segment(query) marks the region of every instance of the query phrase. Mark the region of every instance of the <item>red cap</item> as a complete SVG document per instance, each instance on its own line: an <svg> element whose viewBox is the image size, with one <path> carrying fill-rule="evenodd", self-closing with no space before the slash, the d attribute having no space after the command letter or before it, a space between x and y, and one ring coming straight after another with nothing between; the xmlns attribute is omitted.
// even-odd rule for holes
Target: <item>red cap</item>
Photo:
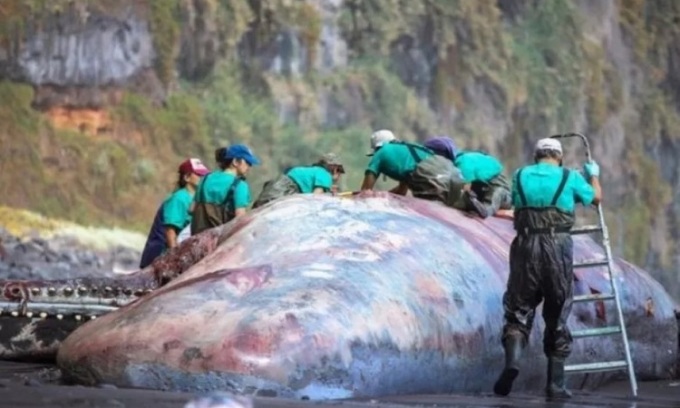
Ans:
<svg viewBox="0 0 680 408"><path fill-rule="evenodd" d="M200 159L194 158L190 158L181 163L179 167L179 173L184 174L194 173L200 176L204 176L211 171L202 163Z"/></svg>

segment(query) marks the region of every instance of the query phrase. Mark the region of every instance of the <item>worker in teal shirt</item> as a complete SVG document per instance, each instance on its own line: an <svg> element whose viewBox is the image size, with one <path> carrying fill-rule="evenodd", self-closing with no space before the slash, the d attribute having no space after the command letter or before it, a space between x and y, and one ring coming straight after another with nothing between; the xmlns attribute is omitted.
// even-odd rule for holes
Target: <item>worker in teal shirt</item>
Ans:
<svg viewBox="0 0 680 408"><path fill-rule="evenodd" d="M464 193L459 201L455 203L453 207L466 211L474 211L483 218L495 215L499 209L508 209L512 208L509 182L503 173L504 168L501 162L493 156L483 152L468 150L459 150L451 138L443 136L437 136L425 141L424 146L432 149L435 153L452 160L461 173L465 183L463 187Z"/></svg>
<svg viewBox="0 0 680 408"><path fill-rule="evenodd" d="M251 199L249 186L245 178L251 167L260 164L260 161L246 145L240 144L235 144L222 151L225 159L220 163L221 171L209 173L200 183L194 198L194 206L191 228L192 235L198 234L208 229L222 225L236 218L244 215Z"/></svg>
<svg viewBox="0 0 680 408"><path fill-rule="evenodd" d="M255 202L252 208L257 208L282 197L295 194L321 194L328 193L332 188L339 181L340 175L345 173L343 165L336 154L329 153L322 156L317 162L310 166L298 166L290 169L276 179L265 183L262 191Z"/></svg>
<svg viewBox="0 0 680 408"><path fill-rule="evenodd" d="M197 186L201 178L206 175L209 171L199 159L192 158L183 162L178 169L179 177L175 191L166 198L156 212L142 255L139 268L144 268L150 264L167 250L176 246L179 233L191 223L191 213L190 209Z"/></svg>
<svg viewBox="0 0 680 408"><path fill-rule="evenodd" d="M450 160L436 154L430 149L418 144L398 141L390 130L379 130L371 135L371 146L373 150L367 156L373 156L367 167L361 189L363 191L372 190L378 177L383 174L399 182L399 184L389 192L405 196L410 189L414 197L441 202L450 206L460 198L463 184L461 175Z"/></svg>
<svg viewBox="0 0 680 408"><path fill-rule="evenodd" d="M514 207L514 225L517 232L510 249L510 272L503 301L505 323L503 328L502 341L506 353L505 366L494 387L494 393L501 395L509 394L514 380L518 374L518 360L529 339L536 308L543 300L543 317L545 322L544 351L548 359L548 379L546 390L548 397L568 398L572 394L565 387L564 360L570 355L572 339L567 323L573 300L573 243L570 231L575 221L574 209L577 202L585 205L598 204L601 198L601 188L598 180L599 166L593 161L585 164L584 171L589 182L578 172L562 167L562 146L555 138L539 139L535 148L535 164L519 169L514 175L512 189L512 199Z"/></svg>

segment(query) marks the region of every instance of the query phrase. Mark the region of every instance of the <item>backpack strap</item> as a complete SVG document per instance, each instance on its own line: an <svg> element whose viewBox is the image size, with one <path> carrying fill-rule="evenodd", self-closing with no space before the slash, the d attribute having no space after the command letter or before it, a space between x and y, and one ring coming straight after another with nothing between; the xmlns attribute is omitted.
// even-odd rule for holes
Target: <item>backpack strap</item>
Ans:
<svg viewBox="0 0 680 408"><path fill-rule="evenodd" d="M522 205L526 207L527 206L527 202L526 198L521 182L521 175L524 169L523 167L522 169L520 169L517 175L516 186L517 184L517 189Z"/></svg>
<svg viewBox="0 0 680 408"><path fill-rule="evenodd" d="M202 179L200 185L199 194L197 202L201 203L205 203L206 199L205 194L205 188L203 188L209 177L215 173L211 172Z"/></svg>
<svg viewBox="0 0 680 408"><path fill-rule="evenodd" d="M561 182L556 191L551 203L551 206L555 206L558 200L562 194L565 187L570 174L569 170L567 168L563 168L563 174Z"/></svg>
<svg viewBox="0 0 680 408"><path fill-rule="evenodd" d="M234 180L230 186L225 197L225 199L222 204L222 206L226 206L234 203L230 203L231 200L234 194L236 188L241 181L241 178L237 176L236 175Z"/></svg>
<svg viewBox="0 0 680 408"><path fill-rule="evenodd" d="M409 143L404 141L393 141L389 143L397 143L405 145L407 147L415 162L418 163L423 159L417 154L416 149L427 152L433 154L435 154L432 150L426 147L416 144Z"/></svg>

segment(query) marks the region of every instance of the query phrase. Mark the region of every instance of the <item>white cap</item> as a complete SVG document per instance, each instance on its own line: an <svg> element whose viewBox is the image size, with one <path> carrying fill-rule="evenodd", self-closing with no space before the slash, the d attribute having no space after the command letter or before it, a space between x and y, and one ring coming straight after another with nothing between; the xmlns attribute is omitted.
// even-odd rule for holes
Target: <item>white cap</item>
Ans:
<svg viewBox="0 0 680 408"><path fill-rule="evenodd" d="M553 138L545 138L537 141L535 148L535 151L546 150L552 150L557 152L562 153L562 147L561 143L557 140Z"/></svg>
<svg viewBox="0 0 680 408"><path fill-rule="evenodd" d="M372 152L369 152L369 155L372 155L376 149L391 141L396 140L396 138L393 133L389 130L382 129L384 130L379 130L375 132L371 135L370 141Z"/></svg>

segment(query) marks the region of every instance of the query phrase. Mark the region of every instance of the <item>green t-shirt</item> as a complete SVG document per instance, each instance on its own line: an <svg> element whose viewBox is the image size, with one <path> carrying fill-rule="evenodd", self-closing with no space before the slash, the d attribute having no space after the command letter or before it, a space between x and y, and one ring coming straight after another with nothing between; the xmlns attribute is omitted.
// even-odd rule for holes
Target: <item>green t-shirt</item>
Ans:
<svg viewBox="0 0 680 408"><path fill-rule="evenodd" d="M163 205L162 215L163 225L167 226L171 226L180 231L190 224L191 218L190 208L194 195L185 188L181 188L169 195L164 202Z"/></svg>
<svg viewBox="0 0 680 408"><path fill-rule="evenodd" d="M407 144L391 142L384 145L376 151L368 165L366 172L371 172L378 178L382 173L395 180L400 181L404 181L408 175L414 171L418 163L413 156ZM419 146L420 145L412 144L419 147L414 148L416 155L422 160L435 154L429 150Z"/></svg>
<svg viewBox="0 0 680 408"><path fill-rule="evenodd" d="M236 178L235 174L224 172L215 172L207 175L202 179L198 186L194 199L197 202L203 202L218 205L222 205L225 201L229 189ZM234 209L245 208L250 204L250 193L248 183L244 180L240 180L233 193Z"/></svg>
<svg viewBox="0 0 680 408"><path fill-rule="evenodd" d="M301 193L312 193L315 188L322 188L327 193L331 188L333 183L332 176L325 168L318 166L301 166L299 167L295 167L287 172L287 176L297 184L300 189Z"/></svg>
<svg viewBox="0 0 680 408"><path fill-rule="evenodd" d="M538 163L517 170L513 176L512 191L512 197L513 205L516 210L525 207L549 207L563 177L563 167L547 163ZM569 175L562 193L556 202L556 206L560 209L567 212L574 212L575 203L579 202L585 205L590 205L594 200L595 192L593 188L578 171L569 170ZM518 190L518 183L517 176L522 169L520 182L527 202L525 206L522 202Z"/></svg>
<svg viewBox="0 0 680 408"><path fill-rule="evenodd" d="M456 157L454 161L455 166L460 170L466 183L471 183L476 181L487 182L502 173L503 167L499 160L492 156L478 152L472 151L461 151Z"/></svg>

